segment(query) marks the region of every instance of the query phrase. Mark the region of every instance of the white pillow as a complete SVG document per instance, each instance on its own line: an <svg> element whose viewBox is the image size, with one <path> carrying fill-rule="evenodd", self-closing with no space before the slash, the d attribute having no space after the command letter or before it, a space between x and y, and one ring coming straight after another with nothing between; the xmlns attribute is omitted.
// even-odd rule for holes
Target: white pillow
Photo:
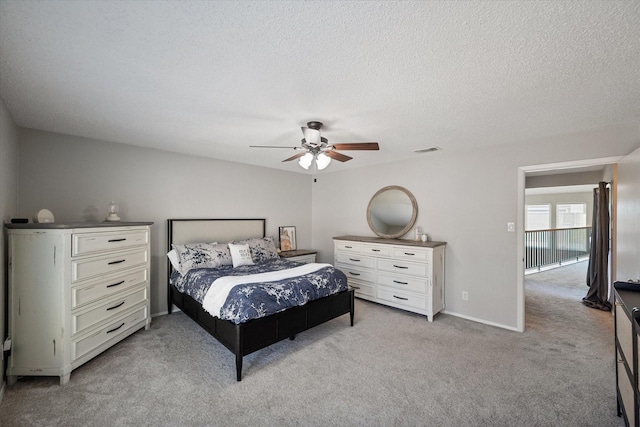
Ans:
<svg viewBox="0 0 640 427"><path fill-rule="evenodd" d="M237 244L229 243L228 245L230 250L233 266L235 268L239 266L246 265L253 265L254 263L251 257L250 249L248 244Z"/></svg>
<svg viewBox="0 0 640 427"><path fill-rule="evenodd" d="M182 274L182 273L179 256L178 252L175 248L173 249L167 253L167 256L172 265L174 269Z"/></svg>

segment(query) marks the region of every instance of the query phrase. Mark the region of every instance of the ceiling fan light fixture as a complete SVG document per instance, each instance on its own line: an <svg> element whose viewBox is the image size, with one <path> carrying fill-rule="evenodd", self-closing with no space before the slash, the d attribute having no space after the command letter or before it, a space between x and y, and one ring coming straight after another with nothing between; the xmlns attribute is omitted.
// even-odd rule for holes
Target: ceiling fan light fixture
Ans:
<svg viewBox="0 0 640 427"><path fill-rule="evenodd" d="M313 154L309 152L306 152L299 160L299 165L306 170L308 170L313 160Z"/></svg>
<svg viewBox="0 0 640 427"><path fill-rule="evenodd" d="M319 153L316 157L316 162L317 168L318 170L322 170L326 168L330 163L331 162L331 158L324 153Z"/></svg>
<svg viewBox="0 0 640 427"><path fill-rule="evenodd" d="M320 131L315 129L312 129L307 127L303 127L302 130L303 130L304 138L308 144L316 146L320 144L321 140Z"/></svg>

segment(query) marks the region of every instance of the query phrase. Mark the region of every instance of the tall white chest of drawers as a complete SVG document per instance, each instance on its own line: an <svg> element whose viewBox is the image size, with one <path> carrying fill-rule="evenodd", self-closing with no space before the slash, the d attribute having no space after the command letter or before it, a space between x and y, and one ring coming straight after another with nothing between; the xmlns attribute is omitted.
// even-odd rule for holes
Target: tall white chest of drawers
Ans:
<svg viewBox="0 0 640 427"><path fill-rule="evenodd" d="M71 371L141 328L149 329L150 323L149 273L150 269L150 222L131 223L23 224L7 224L8 234L9 273L8 324L12 345L7 370L8 384L14 383L19 375L60 376L60 384L66 384L70 378Z"/></svg>
<svg viewBox="0 0 640 427"><path fill-rule="evenodd" d="M424 315L432 322L435 315L444 309L444 284L445 242L422 242L406 240L353 236L334 237L334 256L335 266L344 272L357 297Z"/></svg>

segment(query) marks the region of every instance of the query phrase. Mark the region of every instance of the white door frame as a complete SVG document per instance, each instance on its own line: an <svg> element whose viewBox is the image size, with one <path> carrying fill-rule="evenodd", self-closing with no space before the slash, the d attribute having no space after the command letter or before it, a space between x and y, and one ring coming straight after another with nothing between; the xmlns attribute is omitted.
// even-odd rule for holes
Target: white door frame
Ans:
<svg viewBox="0 0 640 427"><path fill-rule="evenodd" d="M520 332L524 332L525 324L524 266L524 238L525 200L525 181L527 173L542 171L562 170L599 165L615 164L625 156L610 157L581 160L547 164L524 166L518 168L517 182L518 188L518 199L517 208L519 225L517 228L517 250L516 254L517 270L517 324L516 329ZM613 261L615 264L615 250L612 250Z"/></svg>

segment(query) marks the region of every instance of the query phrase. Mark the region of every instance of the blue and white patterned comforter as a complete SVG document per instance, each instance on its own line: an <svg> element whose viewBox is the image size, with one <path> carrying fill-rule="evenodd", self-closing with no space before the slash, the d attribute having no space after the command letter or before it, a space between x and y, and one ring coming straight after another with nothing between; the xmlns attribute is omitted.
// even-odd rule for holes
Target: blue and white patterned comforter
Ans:
<svg viewBox="0 0 640 427"><path fill-rule="evenodd" d="M303 305L310 301L324 297L347 289L347 278L341 271L332 266L325 266L314 272L291 278L272 282L239 284L232 288L220 310L220 318L238 324L256 318L265 317L295 306ZM300 266L302 264L282 259L272 259L254 265L235 267L228 266L217 268L190 269L184 276L178 273L174 273L171 279L172 284L181 292L187 294L202 304L209 289L216 279L227 276L242 276L284 270Z"/></svg>

